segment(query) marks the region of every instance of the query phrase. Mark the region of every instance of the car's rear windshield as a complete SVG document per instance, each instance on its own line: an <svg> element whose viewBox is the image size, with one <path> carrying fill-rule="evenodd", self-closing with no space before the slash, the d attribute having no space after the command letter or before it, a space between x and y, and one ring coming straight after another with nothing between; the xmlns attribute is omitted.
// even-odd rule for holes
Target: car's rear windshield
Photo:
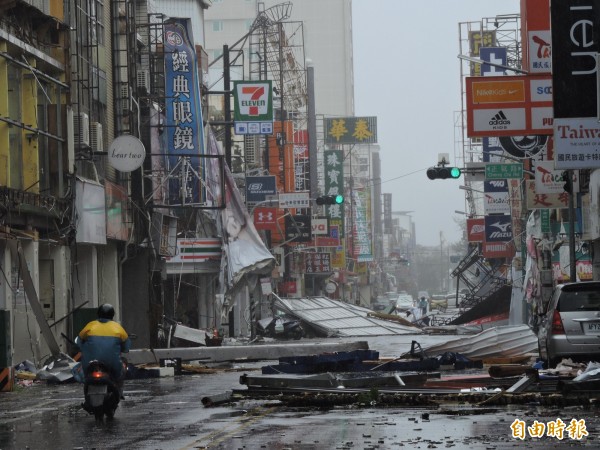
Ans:
<svg viewBox="0 0 600 450"><path fill-rule="evenodd" d="M596 290L578 290L576 291L565 291L561 292L557 307L558 312L590 311L600 311L600 291Z"/></svg>

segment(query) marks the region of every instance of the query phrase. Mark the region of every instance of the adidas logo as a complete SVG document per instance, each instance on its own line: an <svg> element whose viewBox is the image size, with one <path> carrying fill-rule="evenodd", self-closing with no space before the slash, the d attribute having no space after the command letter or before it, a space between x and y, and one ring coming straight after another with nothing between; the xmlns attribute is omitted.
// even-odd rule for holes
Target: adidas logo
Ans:
<svg viewBox="0 0 600 450"><path fill-rule="evenodd" d="M489 125L493 126L504 125L510 125L511 121L507 118L502 110L500 110L497 114L493 116L493 118L489 121ZM501 128L505 128L507 127L503 127Z"/></svg>

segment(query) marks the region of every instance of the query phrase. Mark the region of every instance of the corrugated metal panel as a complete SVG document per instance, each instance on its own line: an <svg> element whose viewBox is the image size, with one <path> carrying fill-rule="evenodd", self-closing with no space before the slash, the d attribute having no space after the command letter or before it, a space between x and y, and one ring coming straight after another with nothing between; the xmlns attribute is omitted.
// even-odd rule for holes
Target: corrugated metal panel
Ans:
<svg viewBox="0 0 600 450"><path fill-rule="evenodd" d="M519 325L517 326L503 326L491 328L471 337L464 337L437 345L425 348L424 351L428 354L441 354L445 352L457 352L469 358L478 359L497 357L515 357L537 352L537 337L528 325Z"/></svg>
<svg viewBox="0 0 600 450"><path fill-rule="evenodd" d="M372 310L324 297L296 298L291 299L275 297L277 306L331 335L340 336L366 336L412 334L421 333L421 329L402 325L392 322L366 316Z"/></svg>

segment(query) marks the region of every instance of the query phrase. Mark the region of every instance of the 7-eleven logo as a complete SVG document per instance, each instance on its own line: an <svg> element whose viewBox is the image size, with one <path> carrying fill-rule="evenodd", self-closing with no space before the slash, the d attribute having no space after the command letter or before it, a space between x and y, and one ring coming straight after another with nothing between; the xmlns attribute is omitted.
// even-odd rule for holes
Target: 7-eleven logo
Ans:
<svg viewBox="0 0 600 450"><path fill-rule="evenodd" d="M268 113L268 102L269 98L268 85L263 83L258 83L256 84L242 84L238 85L238 101L240 113L242 115L254 117L263 115Z"/></svg>

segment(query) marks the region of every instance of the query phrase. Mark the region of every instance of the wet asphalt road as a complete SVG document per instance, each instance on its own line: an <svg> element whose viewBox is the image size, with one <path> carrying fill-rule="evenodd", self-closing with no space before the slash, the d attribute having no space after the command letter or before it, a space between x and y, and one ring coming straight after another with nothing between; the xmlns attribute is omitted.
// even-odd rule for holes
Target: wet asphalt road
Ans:
<svg viewBox="0 0 600 450"><path fill-rule="evenodd" d="M228 405L204 408L200 401L202 397L240 388L239 378L245 368L249 374L259 374L255 369L264 363L254 363L239 367L242 371L141 380L128 380L125 385L125 396L112 422L98 423L79 407L82 400L82 386L77 384L48 385L40 384L0 395L0 449L194 449L201 448L236 449L353 449L438 448L499 450L521 448L552 449L575 448L600 449L600 410L578 407L551 410L532 405L481 409L479 414L465 414L472 409L469 405L448 405L449 413L438 409L418 408L337 408L328 410L285 407L275 401L244 400ZM510 425L517 418L530 427L536 419L540 423L555 422L558 417L568 424L571 419L584 420L589 435L579 440L565 436L561 441L556 437L532 438L528 436L523 441L512 437ZM381 356L394 356L387 349L401 348L400 352L408 350L404 347L411 337L395 336L380 342ZM429 413L429 420L422 420L422 413ZM379 350L375 342L369 347ZM465 415L456 415L461 409Z"/></svg>

